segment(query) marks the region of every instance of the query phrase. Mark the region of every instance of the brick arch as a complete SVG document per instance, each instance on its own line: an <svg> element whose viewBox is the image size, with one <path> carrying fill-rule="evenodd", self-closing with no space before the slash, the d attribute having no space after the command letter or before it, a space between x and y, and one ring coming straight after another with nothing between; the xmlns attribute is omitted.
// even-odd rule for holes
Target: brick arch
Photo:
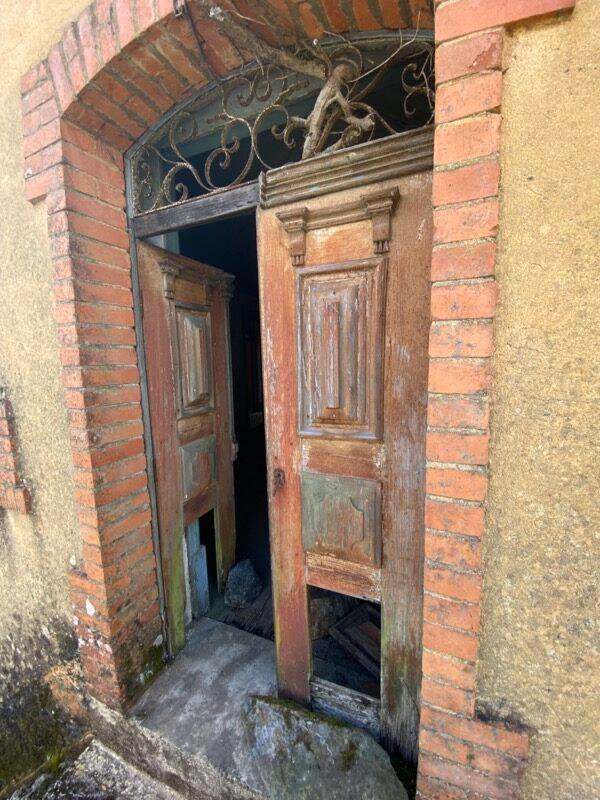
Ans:
<svg viewBox="0 0 600 800"><path fill-rule="evenodd" d="M91 694L114 708L126 705L161 662L161 624L141 414L122 157L131 144L175 104L208 82L211 74L224 75L239 65L240 57L209 19L200 20L206 62L198 60L196 43L186 19L174 18L172 0L96 0L69 26L47 57L22 78L26 197L46 200L61 362L75 471L75 497L82 538L82 560L70 578L82 666ZM496 291L494 272L498 220L499 146L503 25L573 7L576 0L435 0L438 84L433 202L435 227L432 261L432 322L430 345L423 684L418 794L427 800L516 799L528 746L527 733L484 718L476 703L475 670L478 648L489 427L487 399ZM304 0L242 0L239 12L252 17L251 7L269 8L283 26L312 37L328 32L406 26L430 27L429 0Z"/></svg>
<svg viewBox="0 0 600 800"><path fill-rule="evenodd" d="M76 612L81 661L92 694L111 705L125 704L141 687L141 682L156 665L162 635L140 406L140 377L137 364L127 222L125 214L124 152L173 106L214 80L240 67L241 56L211 18L201 15L192 1L188 5L202 40L202 56L188 17L174 15L173 0L95 0L66 30L46 58L22 78L25 184L28 200L46 199L63 378L75 472L75 498L83 545L81 564L71 575L71 593ZM245 0L237 4L242 15L267 14L280 28L309 39L325 33L409 26L415 20L432 22L425 0L409 0L399 5L393 0L365 4L328 2L287 3L282 0L265 0L254 7ZM264 26L254 25L257 32L264 32ZM274 44L278 34L268 32Z"/></svg>
<svg viewBox="0 0 600 800"><path fill-rule="evenodd" d="M56 120L67 120L93 134L94 138L121 154L171 107L216 78L224 76L242 65L241 56L213 19L200 13L192 0L187 3L201 37L203 55L199 56L196 38L185 14L177 16L173 13L173 0L95 0L66 30L46 58L23 78L26 147L25 155L29 158L52 141L57 141ZM299 3L286 0L262 0L254 5L245 0L236 0L239 11L246 18L268 18L273 25L300 38L310 39L332 33L407 28L433 29L429 0L381 0L341 3L336 0L305 0ZM45 194L48 188L44 178L30 179L51 165L48 161L41 167L32 160L26 165L33 171L27 182L27 193L31 200ZM276 44L283 38L261 24L249 24L254 31Z"/></svg>

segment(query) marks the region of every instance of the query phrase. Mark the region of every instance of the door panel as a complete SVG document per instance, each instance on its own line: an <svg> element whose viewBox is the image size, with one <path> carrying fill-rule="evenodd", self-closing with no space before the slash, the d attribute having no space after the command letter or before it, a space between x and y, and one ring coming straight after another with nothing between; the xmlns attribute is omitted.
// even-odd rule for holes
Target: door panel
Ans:
<svg viewBox="0 0 600 800"><path fill-rule="evenodd" d="M381 559L381 482L364 479L321 474L304 470L301 475L302 521L303 544L306 553L320 553L354 563L379 567Z"/></svg>
<svg viewBox="0 0 600 800"><path fill-rule="evenodd" d="M185 594L184 573L184 527L196 524L199 517L214 510L217 578L221 589L235 557L235 529L232 462L236 451L233 432L229 346L228 302L231 295L232 278L220 270L143 243L138 243L138 266L142 299L144 339L155 474L160 546L167 614L170 652L175 653L185 644L184 621Z"/></svg>
<svg viewBox="0 0 600 800"><path fill-rule="evenodd" d="M212 410L213 402L213 375L210 310L206 309L198 310L176 307L176 318L180 374L180 410L183 415Z"/></svg>
<svg viewBox="0 0 600 800"><path fill-rule="evenodd" d="M310 703L311 657L307 587L311 585L379 602L382 606L381 734L410 761L416 757L420 700L425 441L431 235L431 172L408 175L360 187L360 166L340 162L339 170L354 170L356 188L307 199L305 164L282 168L281 183L289 197L297 192L303 199L278 207L275 199L258 213L259 251L268 468L270 476L270 519L279 685L281 695ZM295 171L304 182L295 187Z"/></svg>
<svg viewBox="0 0 600 800"><path fill-rule="evenodd" d="M382 360L385 305L385 281L387 264L385 259L377 258L297 269L297 299L299 354L300 435L351 438L379 438L381 433L382 395L381 390Z"/></svg>
<svg viewBox="0 0 600 800"><path fill-rule="evenodd" d="M215 470L216 441L214 435L193 440L180 448L182 464L183 488L183 496L184 504L200 494L205 494L210 488L216 476Z"/></svg>

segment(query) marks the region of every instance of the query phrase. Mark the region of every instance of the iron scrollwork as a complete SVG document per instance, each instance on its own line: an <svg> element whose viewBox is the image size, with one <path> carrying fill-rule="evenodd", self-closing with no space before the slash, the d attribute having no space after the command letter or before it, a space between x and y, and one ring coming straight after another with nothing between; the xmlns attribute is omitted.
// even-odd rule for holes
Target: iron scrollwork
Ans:
<svg viewBox="0 0 600 800"><path fill-rule="evenodd" d="M435 98L434 55L434 50L431 46L426 49L424 58L421 63L412 60L403 66L401 75L402 87L406 94L403 103L404 114L408 120L416 114L415 100L419 97L425 97L430 113L426 124L431 124L434 118Z"/></svg>
<svg viewBox="0 0 600 800"><path fill-rule="evenodd" d="M167 147L151 142L145 144L136 155L133 164L136 212L151 210L187 200L189 196L189 186L181 180L184 175L194 180L202 194L242 183L248 175L256 158L266 170L271 167L261 153L258 136L267 117L277 111L289 117L285 104L287 100L308 87L309 83L303 76L285 74L277 65L269 65L229 80L221 88L221 110L205 120L206 125L220 128L219 145L210 151L203 165L198 167L182 151L183 147L204 135L198 117L193 110L182 109L168 122ZM225 174L232 166L232 157L240 151L242 139L246 136L251 144L248 153L234 176L229 176L225 185L220 185L213 174L218 168ZM287 139L275 123L271 128L272 135L281 140L290 148L294 147L294 141ZM256 115L247 117L241 113L255 103L264 105ZM157 167L166 170L157 184L155 173ZM232 108L235 102L239 111Z"/></svg>
<svg viewBox="0 0 600 800"><path fill-rule="evenodd" d="M184 202L192 196L209 193L243 183L256 168L269 169L280 164L271 164L263 149L270 146L268 136L288 151L298 148L303 159L432 122L434 106L433 45L423 41L407 58L398 48L382 61L366 69L362 51L348 41L327 51L318 45L311 46L309 56L323 61L324 78L320 86L314 77L292 72L274 64L260 64L216 86L211 97L201 96L192 100L142 145L131 161L134 209L137 214ZM395 125L385 118L385 114L368 101L392 70L397 76L393 99ZM196 157L186 152L186 147L216 135L219 142ZM310 100L312 107L305 117L291 113L290 109Z"/></svg>

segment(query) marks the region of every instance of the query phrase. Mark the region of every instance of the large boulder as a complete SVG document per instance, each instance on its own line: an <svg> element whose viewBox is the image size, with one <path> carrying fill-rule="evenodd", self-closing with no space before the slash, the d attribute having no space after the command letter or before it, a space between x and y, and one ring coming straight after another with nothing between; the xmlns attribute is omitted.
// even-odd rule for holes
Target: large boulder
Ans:
<svg viewBox="0 0 600 800"><path fill-rule="evenodd" d="M249 744L258 776L263 785L262 790L270 800L409 800L406 791L396 776L387 754L368 733L320 714L313 713L291 703L270 698L254 697L247 706L245 720Z"/></svg>
<svg viewBox="0 0 600 800"><path fill-rule="evenodd" d="M235 609L239 608L242 609L247 607L253 603L258 597L262 590L262 584L260 579L256 572L250 558L236 564L230 571L227 579L224 597L224 601L227 606Z"/></svg>

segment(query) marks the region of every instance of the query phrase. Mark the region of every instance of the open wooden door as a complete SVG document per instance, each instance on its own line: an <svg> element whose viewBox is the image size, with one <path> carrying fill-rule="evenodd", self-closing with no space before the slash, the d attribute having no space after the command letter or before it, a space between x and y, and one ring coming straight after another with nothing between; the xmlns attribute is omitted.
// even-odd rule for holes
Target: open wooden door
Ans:
<svg viewBox="0 0 600 800"><path fill-rule="evenodd" d="M380 732L385 741L409 760L416 761L420 701L425 449L431 242L431 181L432 135L420 130L271 171L264 177L258 223L266 427L278 677L280 694L306 704L311 702L312 674L307 589L310 585L382 603Z"/></svg>
<svg viewBox="0 0 600 800"><path fill-rule="evenodd" d="M143 243L138 243L138 267L141 293L149 407L152 435L161 560L168 625L169 648L172 655L185 645L184 612L186 600L184 547L184 529L213 509L218 588L222 587L235 558L235 525L232 462L237 454L233 432L228 306L233 284L233 277L218 269Z"/></svg>

